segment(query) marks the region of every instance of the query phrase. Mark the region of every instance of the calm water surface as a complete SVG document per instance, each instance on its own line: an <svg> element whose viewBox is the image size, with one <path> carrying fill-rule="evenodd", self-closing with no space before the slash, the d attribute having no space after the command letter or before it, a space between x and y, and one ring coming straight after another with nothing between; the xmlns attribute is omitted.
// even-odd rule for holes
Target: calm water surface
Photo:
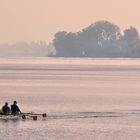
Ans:
<svg viewBox="0 0 140 140"><path fill-rule="evenodd" d="M0 140L74 140L140 140L140 64L140 59L66 59L61 58L57 59L38 58L20 59L14 58L16 59L0 59L0 105L2 106L5 101L11 103L15 100L17 100L20 107L23 112L28 112L47 113L48 115L47 119L38 118L37 122L31 119L23 120L22 119L16 120L10 119L6 120L0 119Z"/></svg>

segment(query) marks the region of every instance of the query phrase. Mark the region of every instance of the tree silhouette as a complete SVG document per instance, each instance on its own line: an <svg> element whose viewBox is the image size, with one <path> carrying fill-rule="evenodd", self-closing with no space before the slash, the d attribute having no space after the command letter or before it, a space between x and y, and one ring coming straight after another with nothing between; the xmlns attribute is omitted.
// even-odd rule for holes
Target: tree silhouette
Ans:
<svg viewBox="0 0 140 140"><path fill-rule="evenodd" d="M61 32L57 32L55 35L53 42L56 52L57 53L53 56L60 57L140 57L140 39L138 31L133 27L130 28L125 30L123 34L122 35L120 29L118 26L111 23L107 21L98 21L84 29L80 32L74 33L70 32L68 33L65 31Z"/></svg>

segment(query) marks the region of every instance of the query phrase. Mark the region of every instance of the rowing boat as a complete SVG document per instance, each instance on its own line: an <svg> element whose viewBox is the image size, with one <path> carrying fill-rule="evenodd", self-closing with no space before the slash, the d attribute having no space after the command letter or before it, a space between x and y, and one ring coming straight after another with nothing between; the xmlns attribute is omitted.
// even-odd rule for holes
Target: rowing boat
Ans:
<svg viewBox="0 0 140 140"><path fill-rule="evenodd" d="M40 117L45 118L47 117L47 114L45 113L41 114L33 113L19 113L21 114L13 115L12 114L6 115L0 115L0 120L11 120L24 119L22 120L30 119L37 120L39 116Z"/></svg>

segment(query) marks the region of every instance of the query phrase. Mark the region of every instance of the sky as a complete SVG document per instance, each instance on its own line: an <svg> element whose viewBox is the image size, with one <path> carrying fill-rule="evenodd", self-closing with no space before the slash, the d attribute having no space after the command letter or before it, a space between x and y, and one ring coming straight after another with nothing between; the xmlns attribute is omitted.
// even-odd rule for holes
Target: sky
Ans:
<svg viewBox="0 0 140 140"><path fill-rule="evenodd" d="M52 40L54 36L57 31L64 31L62 30L69 31L75 32L79 31L93 23L100 20L107 20L117 25L122 29L132 26L136 27L140 31L140 20L139 16L140 12L140 0L0 0L0 43L13 43L21 41L25 41L29 42L34 41L44 40L48 42Z"/></svg>

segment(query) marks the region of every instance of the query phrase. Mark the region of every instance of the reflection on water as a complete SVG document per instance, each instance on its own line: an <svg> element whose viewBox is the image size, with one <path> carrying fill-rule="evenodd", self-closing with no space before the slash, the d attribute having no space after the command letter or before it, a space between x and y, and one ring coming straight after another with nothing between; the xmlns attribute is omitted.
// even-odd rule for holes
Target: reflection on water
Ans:
<svg viewBox="0 0 140 140"><path fill-rule="evenodd" d="M10 105L16 99L23 112L28 112L47 113L49 118L45 119L39 118L36 122L31 119L23 120L21 118L13 119L4 119L0 118L0 139L12 140L16 140L18 139L23 140L27 139L32 140L40 140L44 139L53 140L85 140L89 139L102 140L104 139L109 140L133 140L131 139L140 140L140 92L139 94L140 88L139 84L140 82L140 59L82 59L52 59L41 58L31 59L18 59L0 59L0 105L2 106L5 101L8 101Z"/></svg>

